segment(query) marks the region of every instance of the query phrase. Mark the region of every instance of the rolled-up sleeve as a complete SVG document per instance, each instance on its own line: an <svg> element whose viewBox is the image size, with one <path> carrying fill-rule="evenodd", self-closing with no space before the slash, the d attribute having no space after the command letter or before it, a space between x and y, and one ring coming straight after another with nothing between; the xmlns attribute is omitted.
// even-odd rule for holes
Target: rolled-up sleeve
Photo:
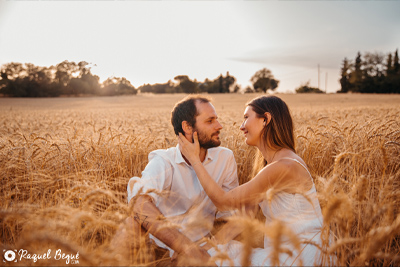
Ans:
<svg viewBox="0 0 400 267"><path fill-rule="evenodd" d="M143 172L141 178L137 177L133 177L129 180L127 188L128 198L128 204L131 199L139 194L146 194L152 197L154 203L157 207L161 198L160 194L165 190L171 188L172 176L172 167L165 159L160 156L153 156L150 160Z"/></svg>

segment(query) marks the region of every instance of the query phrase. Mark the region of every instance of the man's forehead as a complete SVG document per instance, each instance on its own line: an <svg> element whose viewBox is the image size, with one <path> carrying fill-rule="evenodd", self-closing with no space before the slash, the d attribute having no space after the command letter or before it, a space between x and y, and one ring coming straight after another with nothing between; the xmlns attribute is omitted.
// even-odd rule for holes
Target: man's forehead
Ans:
<svg viewBox="0 0 400 267"><path fill-rule="evenodd" d="M207 103L197 101L196 104L196 106L199 118L200 117L217 117L217 114L214 107L210 102L205 102Z"/></svg>

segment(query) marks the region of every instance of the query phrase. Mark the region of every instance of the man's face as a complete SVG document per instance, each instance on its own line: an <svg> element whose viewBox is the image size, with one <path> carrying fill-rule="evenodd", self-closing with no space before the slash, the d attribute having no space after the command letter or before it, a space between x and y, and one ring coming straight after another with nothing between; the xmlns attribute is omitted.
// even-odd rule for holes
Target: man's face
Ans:
<svg viewBox="0 0 400 267"><path fill-rule="evenodd" d="M196 122L193 129L195 131L197 131L198 135L199 143L201 147L206 149L214 147L218 147L221 143L219 136L220 131L222 127L218 120L218 117L214 108L211 103L204 103L196 102L196 107L199 115L196 118Z"/></svg>

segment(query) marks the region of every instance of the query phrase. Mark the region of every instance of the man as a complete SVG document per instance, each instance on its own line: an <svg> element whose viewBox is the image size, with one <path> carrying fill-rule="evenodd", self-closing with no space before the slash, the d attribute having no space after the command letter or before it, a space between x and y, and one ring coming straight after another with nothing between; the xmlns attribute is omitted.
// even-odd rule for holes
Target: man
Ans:
<svg viewBox="0 0 400 267"><path fill-rule="evenodd" d="M157 150L149 153L149 162L142 174L142 178L136 177L131 178L127 187L129 204L133 206L133 218L127 218L126 227L133 235L132 239L136 241L136 251L138 246L138 238L148 232L157 246L170 251L170 256L174 255L185 256L179 258L196 259L204 264L210 257L205 248L198 244L201 239L209 234L217 214L217 218L228 214L217 213L215 206L204 192L192 167L182 155L178 146L163 150ZM219 147L221 143L219 135L222 127L218 120L217 114L209 99L199 96L188 96L176 104L172 112L171 121L176 135L181 133L191 142L194 131L198 133L200 148L200 160L210 174L227 192L238 185L237 168L232 151L226 148Z"/></svg>

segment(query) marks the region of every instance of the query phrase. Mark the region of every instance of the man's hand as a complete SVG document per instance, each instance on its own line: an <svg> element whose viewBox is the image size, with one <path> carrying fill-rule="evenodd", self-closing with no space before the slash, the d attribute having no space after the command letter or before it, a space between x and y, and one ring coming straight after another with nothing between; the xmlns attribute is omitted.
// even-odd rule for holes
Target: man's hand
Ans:
<svg viewBox="0 0 400 267"><path fill-rule="evenodd" d="M150 197L146 196L140 196L133 206L134 218L141 226L143 228L161 241L175 251L179 252L176 262L182 265L192 265L205 266L210 258L210 256L205 249L200 247L174 227L165 227L166 220L160 220L159 218L163 217L162 213L157 208L152 201Z"/></svg>
<svg viewBox="0 0 400 267"><path fill-rule="evenodd" d="M198 163L198 162L202 163L201 162L199 158L200 151L200 147L198 139L198 135L196 131L193 134L193 139L194 143L190 143L182 133L179 133L178 140L179 145L181 150L181 152L184 156L192 165L192 166Z"/></svg>

